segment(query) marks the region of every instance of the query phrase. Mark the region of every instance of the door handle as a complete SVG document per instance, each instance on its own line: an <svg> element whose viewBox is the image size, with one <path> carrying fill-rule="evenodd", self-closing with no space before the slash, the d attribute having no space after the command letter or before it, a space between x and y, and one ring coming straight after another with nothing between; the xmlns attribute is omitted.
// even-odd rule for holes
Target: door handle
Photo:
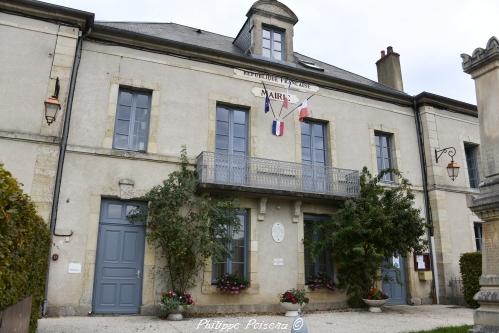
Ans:
<svg viewBox="0 0 499 333"><path fill-rule="evenodd" d="M136 275L137 279L140 279L141 277L141 270L139 269L137 269Z"/></svg>

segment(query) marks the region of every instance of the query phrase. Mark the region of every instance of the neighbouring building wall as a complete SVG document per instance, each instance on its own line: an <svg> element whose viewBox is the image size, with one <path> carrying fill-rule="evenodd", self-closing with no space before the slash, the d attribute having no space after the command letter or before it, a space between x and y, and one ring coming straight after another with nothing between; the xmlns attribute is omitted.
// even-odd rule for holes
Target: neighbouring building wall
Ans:
<svg viewBox="0 0 499 333"><path fill-rule="evenodd" d="M471 144L476 145L480 144L478 121L476 117L424 105L421 110L421 114L424 136L428 175L428 186L433 218L437 263L439 278L440 302L445 303L452 302L451 298L455 297L451 285L453 279L460 279L459 260L461 253L476 251L473 226L475 222L480 222L479 218L467 208L467 196L474 193L478 193L478 189L471 188L465 152L465 145ZM453 181L448 177L446 167L450 161L450 157L444 153L436 164L435 155L435 149L440 149L454 146L457 152L453 159L458 162L461 167L458 177ZM478 157L477 162L480 171L480 163Z"/></svg>
<svg viewBox="0 0 499 333"><path fill-rule="evenodd" d="M39 213L47 222L50 214L59 149L62 121L64 111L60 111L55 122L48 126L45 117L44 101L53 94L56 78L60 81L59 101L65 109L69 83L79 29L43 21L0 12L0 44L2 48L0 55L0 88L2 94L0 101L0 163L4 164L24 186L24 191L30 194L38 209Z"/></svg>

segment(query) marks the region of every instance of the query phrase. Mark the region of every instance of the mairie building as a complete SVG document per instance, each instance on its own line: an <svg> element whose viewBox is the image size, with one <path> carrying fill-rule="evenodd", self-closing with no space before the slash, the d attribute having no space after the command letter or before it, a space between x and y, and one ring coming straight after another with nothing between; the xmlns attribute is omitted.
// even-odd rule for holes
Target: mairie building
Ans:
<svg viewBox="0 0 499 333"><path fill-rule="evenodd" d="M52 231L52 243L45 309L47 315L78 315L114 313L154 314L162 292L166 291L159 252L147 240L147 226L128 222L127 213L142 202L140 197L179 168L181 147L186 146L190 164L198 171L200 193L232 196L240 200L242 232L234 236L234 254L223 262L208 262L191 291L197 303L192 311L205 312L276 311L279 301L278 294L290 288L305 288L311 300L308 309L328 309L345 306L347 296L340 290L311 290L306 283L321 273L337 280L334 262L326 252L313 259L303 245L306 238L318 236L311 231L314 224L328 219L345 200L355 198L359 192L359 172L365 166L375 175L385 168L398 168L412 184L416 194L416 204L429 226L428 235L430 246L426 255L396 254L386 261L400 267L401 283L392 282L382 285L394 304L454 303L459 296L459 254L481 249L481 222L467 207L467 196L476 192L480 181L479 131L476 106L427 92L412 96L404 92L399 55L390 47L378 57L373 52L373 64L378 70L377 82L307 56L294 49L294 29L301 29L297 15L283 3L273 0L257 0L241 20L241 29L231 37L175 23L97 22L91 13L32 0L4 0L0 4L0 161L23 185ZM243 274L251 283L239 296L220 293L213 282L224 273ZM451 158L460 165L459 176L451 180L446 168ZM388 188L398 181L390 173L382 181ZM300 106L307 99L308 112L299 120ZM267 94L272 108L265 112ZM278 133L271 125L278 120ZM288 108L281 107L287 98Z"/></svg>

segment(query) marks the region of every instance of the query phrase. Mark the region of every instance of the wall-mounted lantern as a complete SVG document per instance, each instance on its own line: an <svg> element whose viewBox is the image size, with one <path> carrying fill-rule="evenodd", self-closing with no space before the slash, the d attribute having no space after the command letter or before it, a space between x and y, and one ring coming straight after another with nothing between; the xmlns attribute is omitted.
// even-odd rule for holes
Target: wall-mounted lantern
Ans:
<svg viewBox="0 0 499 333"><path fill-rule="evenodd" d="M454 157L456 153L456 149L453 147L448 147L439 150L435 149L435 159L437 164L439 162L438 161L442 154L447 153L451 158L451 160L446 167L448 175L451 179L453 181L458 177L460 166L457 162L454 161Z"/></svg>
<svg viewBox="0 0 499 333"><path fill-rule="evenodd" d="M60 88L59 83L59 78L57 77L56 79L54 91L53 95L47 99L44 103L45 103L45 117L48 125L49 125L55 121L58 112L60 108L61 110L61 105L58 99L59 91Z"/></svg>

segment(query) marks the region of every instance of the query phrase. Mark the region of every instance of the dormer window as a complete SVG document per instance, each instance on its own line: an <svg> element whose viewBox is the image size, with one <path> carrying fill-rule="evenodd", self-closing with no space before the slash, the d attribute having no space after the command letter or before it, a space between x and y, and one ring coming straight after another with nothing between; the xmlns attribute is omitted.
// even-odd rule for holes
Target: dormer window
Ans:
<svg viewBox="0 0 499 333"><path fill-rule="evenodd" d="M283 47L284 35L284 31L280 30L270 27L264 26L262 29L262 56L269 59L282 61L283 59L284 48Z"/></svg>

